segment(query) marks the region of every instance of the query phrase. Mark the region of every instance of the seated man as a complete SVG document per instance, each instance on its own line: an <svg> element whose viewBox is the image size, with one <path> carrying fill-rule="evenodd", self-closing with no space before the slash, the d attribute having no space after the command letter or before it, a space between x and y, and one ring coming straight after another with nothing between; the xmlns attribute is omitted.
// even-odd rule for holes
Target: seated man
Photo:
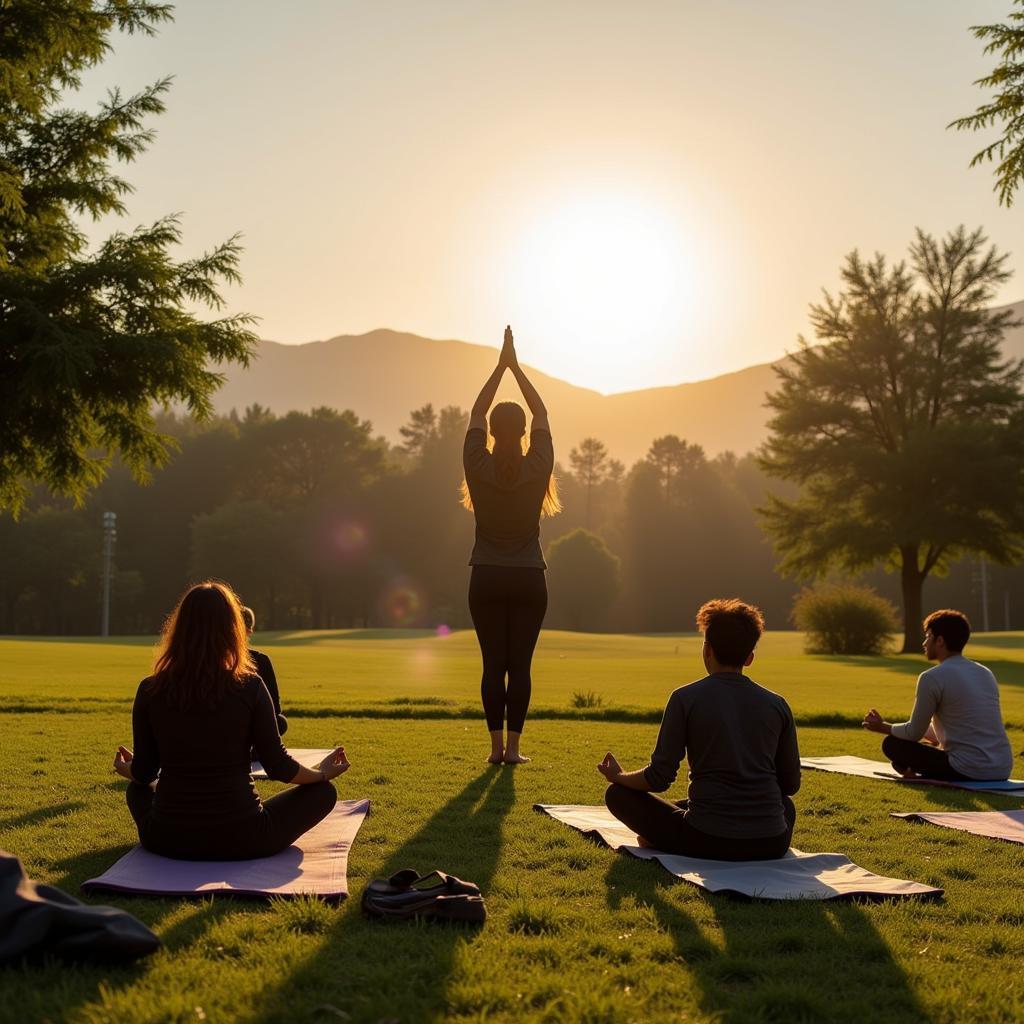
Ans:
<svg viewBox="0 0 1024 1024"><path fill-rule="evenodd" d="M883 720L876 708L869 711L861 724L868 730L886 734L881 750L903 776L920 776L943 780L1003 781L1009 777L1014 759L1002 718L998 685L992 672L984 666L963 657L962 651L970 635L970 625L964 613L946 608L932 613L924 620L924 653L927 660L939 663L918 676L915 703L909 721L895 725Z"/></svg>
<svg viewBox="0 0 1024 1024"><path fill-rule="evenodd" d="M279 733L284 735L288 727L287 719L282 713L278 684L270 658L264 653L250 647L249 651L256 668L256 672L263 681L271 697L277 721ZM249 638L253 635L255 624L255 616L253 610L246 606L242 606L241 611Z"/></svg>
<svg viewBox="0 0 1024 1024"><path fill-rule="evenodd" d="M752 663L755 647L764 629L761 610L735 599L709 601L698 610L697 627L704 633L703 660L709 676L675 690L668 699L657 743L649 764L644 769L625 773L610 752L597 768L610 782L605 799L611 813L639 835L640 844L675 854L731 861L776 859L788 851L797 812L790 797L800 786L800 764L794 718L785 699L750 680L741 670ZM684 755L689 759L688 799L673 803L654 795L672 785Z"/></svg>

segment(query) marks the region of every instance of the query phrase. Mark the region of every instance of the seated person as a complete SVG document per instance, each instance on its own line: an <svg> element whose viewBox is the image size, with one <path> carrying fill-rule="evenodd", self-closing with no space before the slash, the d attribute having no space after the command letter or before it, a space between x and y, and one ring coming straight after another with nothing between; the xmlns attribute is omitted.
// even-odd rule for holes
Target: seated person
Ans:
<svg viewBox="0 0 1024 1024"><path fill-rule="evenodd" d="M249 658L239 600L227 585L209 581L189 589L167 621L153 675L140 682L133 708L134 752L119 746L113 768L130 782L125 796L143 847L156 854L187 860L238 860L270 856L285 849L332 811L338 797L330 781L349 768L343 747L336 748L313 770L297 764L280 740L270 695ZM253 746L270 778L296 785L262 803L250 774L250 750Z"/></svg>
<svg viewBox="0 0 1024 1024"><path fill-rule="evenodd" d="M605 798L608 809L639 836L639 844L674 854L730 861L776 859L789 850L796 814L791 796L800 788L800 766L795 723L786 700L752 681L741 671L750 665L765 623L760 610L738 599L708 601L697 613L697 626L704 633L703 660L709 675L674 691L667 702L657 743L649 764L640 770L625 773L610 752L597 768L610 782ZM689 798L673 803L654 795L672 785L684 755L689 761Z"/></svg>
<svg viewBox="0 0 1024 1024"><path fill-rule="evenodd" d="M1004 726L997 681L989 668L963 657L962 652L970 636L970 625L964 613L946 608L932 613L924 620L924 657L938 663L918 676L915 702L909 721L891 725L872 707L861 724L868 730L885 734L881 750L900 774L944 780L1005 781L1012 771L1013 752Z"/></svg>
<svg viewBox="0 0 1024 1024"><path fill-rule="evenodd" d="M256 673L263 681L271 697L277 720L279 733L283 736L287 732L288 722L281 710L281 704L278 685L273 667L269 656L262 652L250 647L249 653L255 665ZM242 605L241 612L247 632L247 636L251 638L255 628L255 615L251 608Z"/></svg>

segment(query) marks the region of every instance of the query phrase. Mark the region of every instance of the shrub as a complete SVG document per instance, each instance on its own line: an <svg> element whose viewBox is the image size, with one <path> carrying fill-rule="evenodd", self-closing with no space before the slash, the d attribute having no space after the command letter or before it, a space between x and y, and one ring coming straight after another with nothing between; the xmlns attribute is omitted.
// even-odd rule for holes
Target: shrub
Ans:
<svg viewBox="0 0 1024 1024"><path fill-rule="evenodd" d="M807 634L806 649L808 653L859 655L878 655L885 651L891 635L897 628L897 610L893 605L870 588L851 584L806 588L798 594L793 610L793 618L798 628Z"/></svg>
<svg viewBox="0 0 1024 1024"><path fill-rule="evenodd" d="M576 529L553 542L548 550L550 601L548 618L550 627L586 631L600 631L606 623L609 611L619 591L619 559L607 547L603 539L595 534L582 529Z"/></svg>
<svg viewBox="0 0 1024 1024"><path fill-rule="evenodd" d="M598 694L593 691L574 691L570 702L572 707L578 709L584 709L601 708L604 703L603 698Z"/></svg>

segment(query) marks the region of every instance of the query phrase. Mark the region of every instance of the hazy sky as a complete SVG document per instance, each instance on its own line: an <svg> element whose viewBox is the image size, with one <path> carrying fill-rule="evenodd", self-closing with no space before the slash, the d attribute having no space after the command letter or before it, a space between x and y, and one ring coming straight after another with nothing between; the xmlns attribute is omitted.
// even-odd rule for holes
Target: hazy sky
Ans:
<svg viewBox="0 0 1024 1024"><path fill-rule="evenodd" d="M916 225L940 234L960 223L982 227L1020 269L1024 204L1007 211L996 203L991 170L966 167L983 138L945 130L948 122L975 109L984 96L972 83L992 66L967 26L1006 18L1010 0L778 0L649 0L431 1L184 0L156 38L119 37L115 55L90 75L77 103L88 106L113 84L132 91L167 73L176 76L154 145L126 174L136 187L127 227L181 211L188 254L211 246L236 231L244 233L243 285L229 291L230 310L257 313L262 337L292 344L385 327L499 345L503 326L512 322L523 360L578 384L614 391L699 379L779 357L807 327L807 304L837 283L839 262L852 247L902 257ZM1006 286L1001 302L1024 298L1024 276Z"/></svg>

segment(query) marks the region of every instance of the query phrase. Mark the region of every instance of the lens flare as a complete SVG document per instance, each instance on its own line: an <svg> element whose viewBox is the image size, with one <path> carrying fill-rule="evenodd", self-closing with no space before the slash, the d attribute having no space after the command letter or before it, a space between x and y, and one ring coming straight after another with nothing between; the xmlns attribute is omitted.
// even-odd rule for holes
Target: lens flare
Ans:
<svg viewBox="0 0 1024 1024"><path fill-rule="evenodd" d="M382 611L384 619L394 626L409 626L414 624L418 619L422 605L422 598L419 592L411 583L396 583L391 586L385 594L382 603Z"/></svg>
<svg viewBox="0 0 1024 1024"><path fill-rule="evenodd" d="M442 623L437 626L435 632L438 638L448 637L451 633L451 628L447 625Z"/></svg>
<svg viewBox="0 0 1024 1024"><path fill-rule="evenodd" d="M333 542L335 547L342 555L351 556L358 554L365 550L368 544L368 532L364 525L355 521L345 521L335 526L332 533Z"/></svg>

